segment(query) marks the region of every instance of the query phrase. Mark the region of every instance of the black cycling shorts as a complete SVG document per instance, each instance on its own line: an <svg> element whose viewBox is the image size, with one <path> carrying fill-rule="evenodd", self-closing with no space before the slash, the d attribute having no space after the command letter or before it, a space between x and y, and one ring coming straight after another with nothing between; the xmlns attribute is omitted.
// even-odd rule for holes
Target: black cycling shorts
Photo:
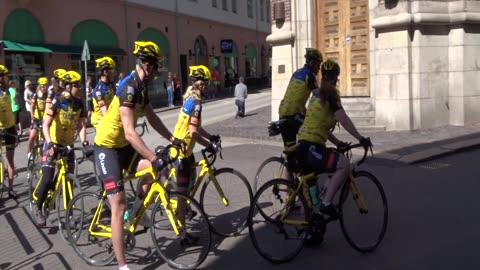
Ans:
<svg viewBox="0 0 480 270"><path fill-rule="evenodd" d="M300 114L295 114L297 115L286 116L279 118L281 119L285 119L285 122L282 123L281 128L281 134L284 144L285 149L286 149L296 144L297 140L297 134L302 124L303 124L304 116Z"/></svg>
<svg viewBox="0 0 480 270"><path fill-rule="evenodd" d="M7 150L12 149L14 149L16 142L16 132L15 124L14 126L4 129L5 132L9 134L5 134L2 139L5 141L5 146Z"/></svg>
<svg viewBox="0 0 480 270"><path fill-rule="evenodd" d="M304 141L300 141L296 148L296 155L298 160L299 166L303 169L304 173L316 172L317 173L331 173L335 172L337 168L340 155L335 148L328 148L323 145L312 143Z"/></svg>
<svg viewBox="0 0 480 270"><path fill-rule="evenodd" d="M141 158L133 148L129 145L122 148L108 148L94 145L94 150L95 164L97 167L105 188L107 192L107 196L111 196L124 191L123 174L123 169L131 173L135 172L138 164Z"/></svg>
<svg viewBox="0 0 480 270"><path fill-rule="evenodd" d="M194 155L190 156L182 159L178 159L172 164L175 166L176 170L176 183L172 183L172 185L176 185L172 188L176 190L176 187L189 187L190 183L191 180L196 177L196 168L194 167L195 161Z"/></svg>

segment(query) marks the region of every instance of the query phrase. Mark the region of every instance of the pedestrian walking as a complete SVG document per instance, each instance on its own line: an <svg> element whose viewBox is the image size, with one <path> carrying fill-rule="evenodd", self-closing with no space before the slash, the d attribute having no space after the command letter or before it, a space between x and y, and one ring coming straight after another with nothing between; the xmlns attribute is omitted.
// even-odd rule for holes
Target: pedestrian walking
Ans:
<svg viewBox="0 0 480 270"><path fill-rule="evenodd" d="M239 82L236 84L234 93L235 99L235 103L238 109L237 111L236 118L241 117L242 119L245 115L245 99L246 99L248 95L248 91L247 87L244 83L244 79L243 77L239 77Z"/></svg>
<svg viewBox="0 0 480 270"><path fill-rule="evenodd" d="M31 105L31 100L34 93L33 89L33 85L30 80L26 80L24 86L25 87L24 92L24 97L25 107L27 111L29 116L32 114ZM29 119L29 123L30 121L32 119Z"/></svg>
<svg viewBox="0 0 480 270"><path fill-rule="evenodd" d="M168 107L173 107L173 94L174 88L174 81L171 72L168 72L168 77L166 83L167 97L168 103Z"/></svg>
<svg viewBox="0 0 480 270"><path fill-rule="evenodd" d="M9 83L9 90L11 101L11 108L15 118L15 125L17 128L17 134L20 135L25 135L24 131L23 133L22 125L20 117L21 109L20 97L18 91L17 92L18 85L16 80L10 80Z"/></svg>
<svg viewBox="0 0 480 270"><path fill-rule="evenodd" d="M176 73L174 75L173 73L174 91L174 105L181 106L183 102L182 101L182 96L181 83Z"/></svg>

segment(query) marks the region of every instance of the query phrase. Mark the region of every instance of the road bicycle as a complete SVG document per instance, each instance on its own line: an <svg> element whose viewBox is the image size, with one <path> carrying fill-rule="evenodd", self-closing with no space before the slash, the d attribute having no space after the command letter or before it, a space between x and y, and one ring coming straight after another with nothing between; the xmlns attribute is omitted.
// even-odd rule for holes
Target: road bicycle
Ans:
<svg viewBox="0 0 480 270"><path fill-rule="evenodd" d="M231 236L240 234L243 229L247 226L246 222L248 213L253 197L251 187L246 177L238 171L232 168L224 168L216 169L214 166L218 154L223 160L221 144L220 140L214 144L213 148L219 150L211 152L207 147L201 150L202 159L194 164L194 167L200 167L200 171L197 177L190 183L190 196L194 197L203 182L200 194L200 203L207 216L213 232L221 236ZM170 181L176 181L176 169L172 166L170 170L169 177Z"/></svg>
<svg viewBox="0 0 480 270"><path fill-rule="evenodd" d="M308 188L312 185L312 180L316 182L318 173L303 171L293 176L299 178L294 182L284 179L273 179L262 185L257 192L250 208L248 220L250 238L257 252L264 258L274 263L283 263L291 260L297 256L308 239L315 239L321 241L326 230L326 224L334 220L321 215L314 205ZM363 164L369 148L365 148L364 155L356 164L352 162L352 169L347 180L342 186L336 206L340 214L339 218L341 229L346 240L355 250L365 253L374 251L383 239L387 228L388 218L388 207L386 195L380 183L374 175L364 170L356 170L356 166ZM351 161L352 157L350 150L362 146L358 144L349 146L344 149L346 155Z"/></svg>
<svg viewBox="0 0 480 270"><path fill-rule="evenodd" d="M3 149L5 144L5 137L9 136L15 138L14 147L14 148L18 145L19 141L18 139L18 135L9 133L4 129L0 129L0 198L2 198L3 194L4 185L8 178L8 173L7 169L6 156L4 159L4 154L7 151Z"/></svg>
<svg viewBox="0 0 480 270"><path fill-rule="evenodd" d="M125 240L126 252L131 251L136 245L135 236L147 230L138 231L137 229L149 207L153 205L149 226L152 239L159 256L172 267L179 269L192 269L201 264L209 253L211 242L211 233L206 215L196 200L185 194L165 189L161 179L162 174L148 168L137 172L120 180L125 182L140 178L145 175L150 174L154 180L148 193L144 198L138 212L124 220ZM107 204L106 191L92 192L87 191L79 194L70 201L67 211L67 232L69 241L75 252L88 264L98 266L106 265L112 262L114 258L114 252L111 240L110 209ZM182 222L176 210L179 203L186 203L188 211L184 222ZM157 148L155 152L159 158L168 156L172 144L163 149ZM180 238L186 234L197 241L186 243ZM166 162L172 162L174 158Z"/></svg>
<svg viewBox="0 0 480 270"><path fill-rule="evenodd" d="M47 221L51 210L56 212L56 220L54 219L51 223L56 223L63 239L67 239L65 228L65 213L69 201L73 198L74 194L79 193L80 189L80 183L78 179L75 175L68 173L68 155L73 151L86 151L83 148L65 147L57 145L53 145L56 155L53 157L55 160L56 173L50 186L46 198L40 210ZM27 181L29 188L29 209L31 217L34 223L37 224L37 219L35 214L37 206L38 196L37 191L43 178L42 168L40 163L36 163L34 167L30 168L27 177Z"/></svg>

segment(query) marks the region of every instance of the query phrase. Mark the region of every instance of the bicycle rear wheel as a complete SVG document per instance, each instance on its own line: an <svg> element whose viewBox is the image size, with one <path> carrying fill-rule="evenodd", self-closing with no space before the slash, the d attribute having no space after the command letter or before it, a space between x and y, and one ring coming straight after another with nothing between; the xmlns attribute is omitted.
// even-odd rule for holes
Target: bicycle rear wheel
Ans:
<svg viewBox="0 0 480 270"><path fill-rule="evenodd" d="M200 265L205 259L209 253L211 242L211 234L207 217L198 203L192 197L176 192L170 192L166 195L170 203L166 206L159 200L154 206L151 218L151 236L157 251L162 259L168 263L171 267L178 269L193 269ZM189 236L183 241L180 236L175 233L167 215L167 209L172 208L175 215L179 218L177 207L179 201L187 201L185 224L181 230Z"/></svg>
<svg viewBox="0 0 480 270"><path fill-rule="evenodd" d="M65 216L68 204L73 197L80 192L81 188L80 187L80 183L78 179L75 175L71 174L67 174L65 177L66 184L67 186L67 190L63 191L62 185L59 186L59 190L57 195L56 202L57 222L60 234L64 240L68 243L66 228L65 223L66 225L66 220Z"/></svg>
<svg viewBox="0 0 480 270"><path fill-rule="evenodd" d="M227 236L238 235L247 226L246 222L249 210L253 197L252 191L249 183L245 176L239 172L231 168L223 168L215 170L214 175L228 202L226 206L210 177L204 183L200 195L200 203L207 216L213 232L221 236Z"/></svg>
<svg viewBox="0 0 480 270"><path fill-rule="evenodd" d="M98 193L90 192L82 192L75 196L69 203L66 213L66 224L70 224L66 228L67 240L74 250L76 254L82 258L88 264L96 266L103 266L109 264L114 260L115 256L111 239L109 238L91 235L89 230L95 213L98 210L101 214L99 221L92 226L92 231L101 231L98 225L110 226L110 218L111 214L105 203L106 198Z"/></svg>
<svg viewBox="0 0 480 270"><path fill-rule="evenodd" d="M364 171L359 171L354 173L354 185L355 189L351 189L351 185L347 182L342 188L339 200L339 209L342 214L340 218L340 226L347 242L356 250L363 253L370 252L376 249L383 239L387 228L388 220L388 206L386 196L380 182L371 173ZM357 204L361 200L365 202L364 207Z"/></svg>
<svg viewBox="0 0 480 270"><path fill-rule="evenodd" d="M252 189L254 193L257 192L260 187L268 181L272 179L282 178L286 179L287 175L287 171L285 165L285 161L283 157L270 157L263 162L258 169L256 173Z"/></svg>
<svg viewBox="0 0 480 270"><path fill-rule="evenodd" d="M287 262L296 257L303 247L306 235L308 230L306 224L309 210L303 194L295 193L295 185L290 181L283 179L274 179L266 183L257 191L250 209L248 218L249 234L253 245L259 254L264 258L274 263L282 263ZM295 207L294 201L297 195L301 204L299 207ZM281 216L285 214L288 224L281 220ZM287 199L291 200L287 205ZM299 223L294 225L292 223Z"/></svg>

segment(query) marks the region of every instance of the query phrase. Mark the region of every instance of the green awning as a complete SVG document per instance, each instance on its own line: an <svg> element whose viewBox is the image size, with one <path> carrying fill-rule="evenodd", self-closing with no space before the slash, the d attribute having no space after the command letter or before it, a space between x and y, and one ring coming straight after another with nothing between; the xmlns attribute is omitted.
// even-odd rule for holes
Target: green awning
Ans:
<svg viewBox="0 0 480 270"><path fill-rule="evenodd" d="M27 44L5 40L2 41L5 47L5 50L10 51L36 52L41 53L58 53L65 54L82 55L82 47L68 45L54 44ZM90 48L90 53L93 55L104 55L117 56L126 55L125 51L120 48Z"/></svg>
<svg viewBox="0 0 480 270"><path fill-rule="evenodd" d="M42 46L30 45L25 44L6 40L2 40L3 43L6 51L16 51L31 52L48 53L52 53L52 50L49 49Z"/></svg>

